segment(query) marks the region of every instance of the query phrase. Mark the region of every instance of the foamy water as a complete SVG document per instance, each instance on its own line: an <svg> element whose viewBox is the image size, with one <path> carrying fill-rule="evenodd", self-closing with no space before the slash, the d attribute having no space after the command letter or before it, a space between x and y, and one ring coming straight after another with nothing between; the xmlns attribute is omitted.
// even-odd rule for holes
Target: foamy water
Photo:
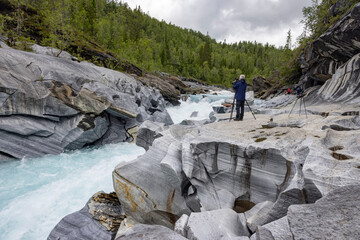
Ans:
<svg viewBox="0 0 360 240"><path fill-rule="evenodd" d="M181 101L181 105L179 106L168 108L168 111L172 118L175 124L179 123L185 119L192 120L201 120L208 119L210 114L213 110L213 106L220 106L224 101L224 100L232 97L232 95L226 94L225 95L209 96L213 98L204 97L197 95L191 96L185 101ZM190 117L196 111L196 117Z"/></svg>
<svg viewBox="0 0 360 240"><path fill-rule="evenodd" d="M50 232L59 221L66 215L79 210L83 207L91 196L98 191L113 192L112 177L112 172L116 165L121 162L134 159L145 152L142 148L138 147L134 144L124 143L112 144L96 149L88 149L65 153L55 156L46 156L41 158L7 162L0 164L0 177L1 181L0 190L0 239L9 240L15 240L19 239L34 240L46 239Z"/></svg>

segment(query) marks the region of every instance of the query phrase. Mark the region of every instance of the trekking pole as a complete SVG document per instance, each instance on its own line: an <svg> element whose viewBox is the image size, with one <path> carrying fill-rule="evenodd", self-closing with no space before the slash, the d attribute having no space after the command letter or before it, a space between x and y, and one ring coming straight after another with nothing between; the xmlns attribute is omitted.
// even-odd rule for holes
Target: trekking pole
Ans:
<svg viewBox="0 0 360 240"><path fill-rule="evenodd" d="M234 107L235 101L235 94L234 92L234 97L232 105L231 113L229 121L230 122L232 118L233 114Z"/></svg>
<svg viewBox="0 0 360 240"><path fill-rule="evenodd" d="M256 118L251 108L250 107L250 106L247 101L245 98L245 100L246 102L255 120L256 120Z"/></svg>

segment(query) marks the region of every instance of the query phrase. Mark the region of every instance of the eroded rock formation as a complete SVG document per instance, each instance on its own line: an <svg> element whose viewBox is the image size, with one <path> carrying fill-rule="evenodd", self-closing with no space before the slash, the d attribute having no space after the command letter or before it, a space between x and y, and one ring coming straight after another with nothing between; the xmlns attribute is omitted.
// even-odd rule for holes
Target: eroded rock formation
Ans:
<svg viewBox="0 0 360 240"><path fill-rule="evenodd" d="M117 142L130 141L134 138L128 133L133 129L146 120L161 122L167 125L173 123L166 110L164 99L157 89L147 87L128 75L119 72L96 66L87 62L77 62L63 52L64 57L53 57L51 49L35 46L36 51L45 54L40 54L20 51L9 48L0 48L0 135L0 158L12 158L37 157L47 154L58 154L68 149L73 150L88 145L99 145Z"/></svg>
<svg viewBox="0 0 360 240"><path fill-rule="evenodd" d="M360 47L360 31L359 27L360 19L360 4L356 4L353 8L310 45L307 48L304 54L298 59L305 74L302 77L302 82L305 83L306 88L315 85L321 85L335 74L336 70L354 56L359 53Z"/></svg>
<svg viewBox="0 0 360 240"><path fill-rule="evenodd" d="M360 150L357 144L360 140L358 136L358 130L340 131L322 127L335 122L348 120L353 122L352 117L336 116L331 117L313 116L297 125L287 125L287 116L277 116L271 123L277 125L269 128L268 117L259 115L257 122L251 121L241 124L220 122L202 126L193 125L189 126L176 125L159 132L153 130L159 128L148 123L140 128L154 129L147 132L157 136L151 145L146 153L134 161L117 166L113 173L114 186L118 197L124 207L125 213L137 222L162 225L173 228L176 221L175 229L189 239L207 239L208 231L199 230L197 221L202 222L205 228L213 223L206 218L207 211L228 210L233 209L244 213L243 220L247 230L265 239L273 230L275 234L291 234L285 229L290 229L288 208L292 206L315 203L319 199L330 194L333 189L358 183L360 179L359 162ZM205 214L199 221L195 217L195 212L201 212ZM237 232L240 228L236 227L235 235L245 237L250 235ZM222 232L213 228L212 237ZM184 214L191 217L180 217ZM141 176L135 172L142 172Z"/></svg>

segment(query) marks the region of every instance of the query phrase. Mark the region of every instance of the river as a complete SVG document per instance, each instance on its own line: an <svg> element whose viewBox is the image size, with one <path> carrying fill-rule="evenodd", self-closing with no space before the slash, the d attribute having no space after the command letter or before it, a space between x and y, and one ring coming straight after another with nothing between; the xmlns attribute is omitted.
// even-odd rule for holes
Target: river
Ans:
<svg viewBox="0 0 360 240"><path fill-rule="evenodd" d="M99 191L113 192L112 171L118 163L131 160L144 153L144 149L130 143L117 143L95 148L88 148L64 153L55 156L51 155L33 159L25 159L13 161L0 162L0 239L13 240L35 240L46 239L53 227L65 216L82 208L93 194ZM179 106L167 108L175 124L185 119L201 120L208 118L213 106L221 103L221 96L211 99L194 96ZM198 112L196 117L190 117L194 111Z"/></svg>

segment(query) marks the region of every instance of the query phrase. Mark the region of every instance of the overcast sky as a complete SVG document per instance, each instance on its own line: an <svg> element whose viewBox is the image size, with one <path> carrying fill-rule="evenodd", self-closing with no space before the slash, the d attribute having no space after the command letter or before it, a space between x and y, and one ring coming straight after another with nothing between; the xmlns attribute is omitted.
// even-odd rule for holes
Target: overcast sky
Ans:
<svg viewBox="0 0 360 240"><path fill-rule="evenodd" d="M132 9L140 5L141 9L152 17L169 22L178 26L191 29L202 32L204 34L209 33L210 37L215 38L218 42L226 40L227 43L243 41L257 41L265 44L267 42L276 46L284 46L286 42L287 32L291 29L294 44L297 37L302 33L303 27L300 23L302 16L302 7L311 5L311 0L120 0L127 3Z"/></svg>

